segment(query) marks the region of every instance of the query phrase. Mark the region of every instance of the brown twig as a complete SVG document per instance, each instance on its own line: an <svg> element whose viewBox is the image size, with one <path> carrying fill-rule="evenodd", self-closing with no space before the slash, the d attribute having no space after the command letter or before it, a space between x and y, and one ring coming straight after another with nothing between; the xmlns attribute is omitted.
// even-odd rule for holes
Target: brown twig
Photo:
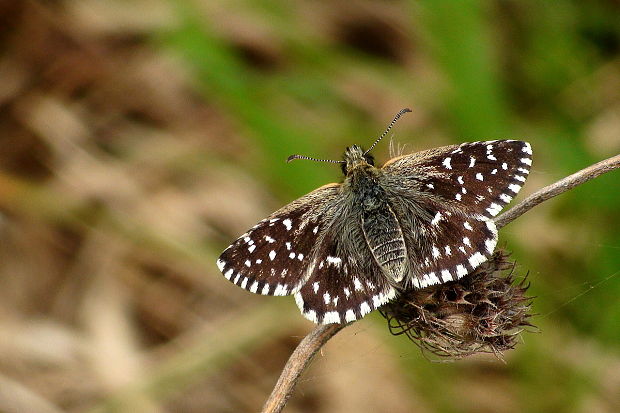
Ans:
<svg viewBox="0 0 620 413"><path fill-rule="evenodd" d="M297 347L287 362L269 398L263 407L262 413L276 413L281 411L284 407L302 373L309 364L315 354L327 341L348 324L328 324L317 327L304 338Z"/></svg>
<svg viewBox="0 0 620 413"><path fill-rule="evenodd" d="M275 387L263 408L262 413L277 413L281 411L290 397L299 378L318 350L332 337L349 324L331 324L317 327L302 340L287 362L281 375ZM583 169L573 174L539 190L515 206L499 216L495 220L496 226L500 229L537 205L558 195L614 169L620 168L620 154Z"/></svg>

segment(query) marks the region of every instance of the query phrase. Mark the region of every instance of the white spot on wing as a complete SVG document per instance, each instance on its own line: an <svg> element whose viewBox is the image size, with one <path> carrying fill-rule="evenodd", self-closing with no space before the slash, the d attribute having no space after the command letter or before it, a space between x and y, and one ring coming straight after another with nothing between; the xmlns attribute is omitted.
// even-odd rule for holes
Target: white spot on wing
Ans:
<svg viewBox="0 0 620 413"><path fill-rule="evenodd" d="M345 321L347 322L351 322L356 320L357 319L355 314L353 310L349 309L351 310L347 310L345 314Z"/></svg>
<svg viewBox="0 0 620 413"><path fill-rule="evenodd" d="M269 290L270 288L269 284L265 284L261 292L262 295L267 295L269 294Z"/></svg>
<svg viewBox="0 0 620 413"><path fill-rule="evenodd" d="M492 239L488 239L486 240L485 241L485 246L488 253L492 253L494 249L496 244L496 240Z"/></svg>
<svg viewBox="0 0 620 413"><path fill-rule="evenodd" d="M271 250L269 254L269 258L273 261L276 256L276 252L273 250Z"/></svg>
<svg viewBox="0 0 620 413"><path fill-rule="evenodd" d="M512 197L506 194L500 194L499 198L504 202L509 203L512 199Z"/></svg>
<svg viewBox="0 0 620 413"><path fill-rule="evenodd" d="M251 267L251 265L252 265L250 260L246 260L245 263L245 264L247 267Z"/></svg>
<svg viewBox="0 0 620 413"><path fill-rule="evenodd" d="M224 271L223 270L226 264L223 260L219 259L218 259L216 263L220 271Z"/></svg>
<svg viewBox="0 0 620 413"><path fill-rule="evenodd" d="M339 257L334 257L328 256L326 259L327 262L336 266L340 266L340 265L342 261Z"/></svg>
<svg viewBox="0 0 620 413"><path fill-rule="evenodd" d="M469 166L470 168L474 166L476 162L476 159L472 156L470 156L470 161Z"/></svg>
<svg viewBox="0 0 620 413"><path fill-rule="evenodd" d="M526 180L526 178L522 176L518 175L516 175L515 174L514 179L519 181L521 182L525 182Z"/></svg>
<svg viewBox="0 0 620 413"><path fill-rule="evenodd" d="M510 184L508 187L512 192L517 193L520 191L521 187L520 185L514 184Z"/></svg>
<svg viewBox="0 0 620 413"><path fill-rule="evenodd" d="M451 273L447 270L443 270L442 269L441 274L444 283L445 282L452 281L453 278L452 277Z"/></svg>
<svg viewBox="0 0 620 413"><path fill-rule="evenodd" d="M464 227L468 230L472 231L473 229L473 228L468 221L465 221L464 223Z"/></svg>
<svg viewBox="0 0 620 413"><path fill-rule="evenodd" d="M442 216L441 212L437 212L434 217L432 221L431 222L432 225L437 225L440 220L441 220Z"/></svg>
<svg viewBox="0 0 620 413"><path fill-rule="evenodd" d="M251 253L255 250L256 246L255 245L251 245L248 247L248 251Z"/></svg>
<svg viewBox="0 0 620 413"><path fill-rule="evenodd" d="M479 252L477 252L471 256L468 260L472 268L476 268L482 263L486 261L486 258Z"/></svg>
<svg viewBox="0 0 620 413"><path fill-rule="evenodd" d="M476 179L482 181L484 180L483 175L480 173L476 173Z"/></svg>
<svg viewBox="0 0 620 413"><path fill-rule="evenodd" d="M324 314L324 317L322 323L323 324L341 323L341 321L340 314L336 311L332 311Z"/></svg>
<svg viewBox="0 0 620 413"><path fill-rule="evenodd" d="M250 288L250 291L253 293L257 293L259 283L257 282L259 281L255 281Z"/></svg>
<svg viewBox="0 0 620 413"><path fill-rule="evenodd" d="M363 316L371 312L371 308L367 302L364 302L360 304L360 312L362 316Z"/></svg>
<svg viewBox="0 0 620 413"><path fill-rule="evenodd" d="M460 264L456 266L456 269L457 277L460 278L464 276L468 273L466 268L462 265L461 266Z"/></svg>
<svg viewBox="0 0 620 413"><path fill-rule="evenodd" d="M532 164L532 163L531 159L527 158L523 158L519 160L521 161L520 162L529 166L533 165Z"/></svg>
<svg viewBox="0 0 620 413"><path fill-rule="evenodd" d="M463 239L463 243L468 246L471 247L471 243L469 238L468 237L464 237Z"/></svg>
<svg viewBox="0 0 620 413"><path fill-rule="evenodd" d="M363 289L363 287L360 281L357 277L354 277L353 279L354 283L354 287L356 291L362 291Z"/></svg>
<svg viewBox="0 0 620 413"><path fill-rule="evenodd" d="M282 284L277 284L273 294L275 296L280 296L287 295L288 291L287 286Z"/></svg>
<svg viewBox="0 0 620 413"><path fill-rule="evenodd" d="M486 209L489 213L491 216L495 216L501 211L502 207L496 203L491 203L491 205Z"/></svg>
<svg viewBox="0 0 620 413"><path fill-rule="evenodd" d="M329 293L327 292L325 292L323 296L324 301L326 305L330 303L331 302L331 298Z"/></svg>
<svg viewBox="0 0 620 413"><path fill-rule="evenodd" d="M233 274L234 274L234 270L233 269L229 269L224 275L226 278L230 280Z"/></svg>
<svg viewBox="0 0 620 413"><path fill-rule="evenodd" d="M292 227L292 221L288 218L284 220L283 219L282 224L286 227L287 231L290 231Z"/></svg>
<svg viewBox="0 0 620 413"><path fill-rule="evenodd" d="M442 162L446 169L452 169L451 163L451 159L450 157L446 157Z"/></svg>

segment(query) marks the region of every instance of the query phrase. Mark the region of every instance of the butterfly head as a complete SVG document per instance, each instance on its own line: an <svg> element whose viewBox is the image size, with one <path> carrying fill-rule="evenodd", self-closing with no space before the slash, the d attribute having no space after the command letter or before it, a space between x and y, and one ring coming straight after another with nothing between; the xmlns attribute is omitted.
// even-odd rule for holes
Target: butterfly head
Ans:
<svg viewBox="0 0 620 413"><path fill-rule="evenodd" d="M351 146L346 148L343 156L344 162L341 163L342 170L345 175L349 175L354 169L361 168L367 169L366 168L374 166L374 160L373 156L365 152L360 146L356 145Z"/></svg>

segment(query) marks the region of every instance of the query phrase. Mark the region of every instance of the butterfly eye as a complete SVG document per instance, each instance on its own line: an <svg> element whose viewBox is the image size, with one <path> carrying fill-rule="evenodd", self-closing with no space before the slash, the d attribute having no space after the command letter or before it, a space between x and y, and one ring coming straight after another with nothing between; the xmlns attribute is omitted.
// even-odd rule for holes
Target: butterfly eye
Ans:
<svg viewBox="0 0 620 413"><path fill-rule="evenodd" d="M374 166L375 164L374 157L372 155L368 154L367 153L364 157L366 161L369 165Z"/></svg>

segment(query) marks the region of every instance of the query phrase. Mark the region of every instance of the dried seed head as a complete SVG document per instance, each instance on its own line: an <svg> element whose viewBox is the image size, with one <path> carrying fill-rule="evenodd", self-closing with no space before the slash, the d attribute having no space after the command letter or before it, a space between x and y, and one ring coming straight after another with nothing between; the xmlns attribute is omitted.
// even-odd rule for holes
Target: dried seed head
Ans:
<svg viewBox="0 0 620 413"><path fill-rule="evenodd" d="M514 263L508 261L508 253L498 250L490 259L471 274L457 281L434 286L421 290L405 290L397 298L381 308L381 312L387 320L391 332L396 335L405 334L424 351L428 351L438 356L456 359L477 353L492 353L501 358L502 352L514 348L518 341L519 334L525 329L532 326L528 321L531 316L530 307L532 298L525 295L529 285L524 277L517 281L514 272Z"/></svg>

